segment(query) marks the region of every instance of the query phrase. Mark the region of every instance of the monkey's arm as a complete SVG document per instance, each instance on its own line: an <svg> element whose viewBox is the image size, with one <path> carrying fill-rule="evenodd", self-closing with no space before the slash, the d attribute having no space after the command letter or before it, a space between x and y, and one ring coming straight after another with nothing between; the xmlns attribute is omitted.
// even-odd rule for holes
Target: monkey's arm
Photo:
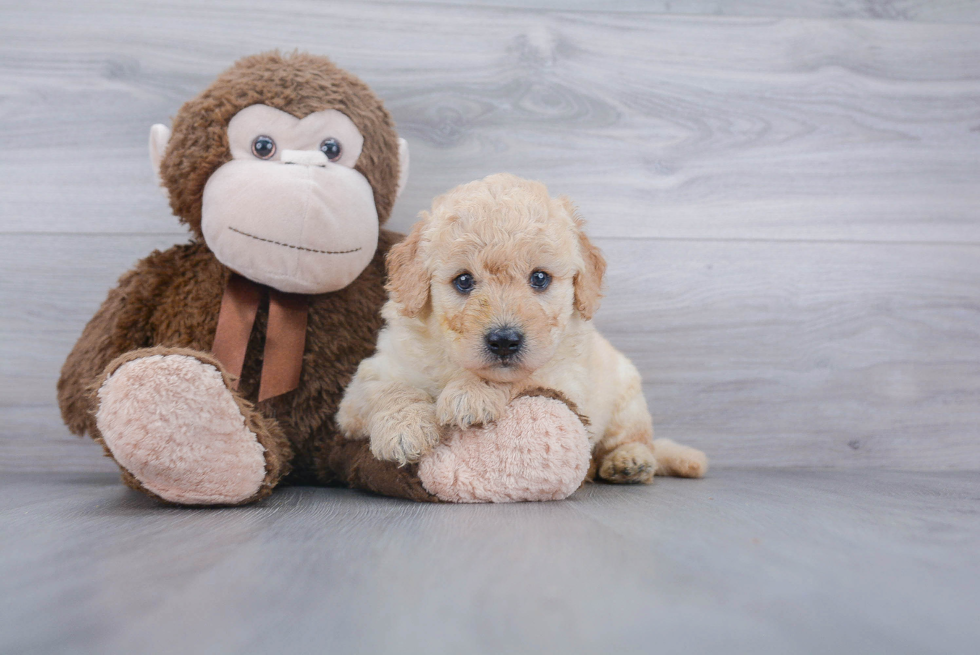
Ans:
<svg viewBox="0 0 980 655"><path fill-rule="evenodd" d="M78 435L89 434L95 436L95 419L92 412L94 391L92 386L108 364L119 355L132 350L150 345L150 320L140 320L141 304L136 301L143 272L137 268L128 272L121 278L117 287L110 292L100 308L89 322L63 365L57 387L59 404L63 419L71 432Z"/></svg>

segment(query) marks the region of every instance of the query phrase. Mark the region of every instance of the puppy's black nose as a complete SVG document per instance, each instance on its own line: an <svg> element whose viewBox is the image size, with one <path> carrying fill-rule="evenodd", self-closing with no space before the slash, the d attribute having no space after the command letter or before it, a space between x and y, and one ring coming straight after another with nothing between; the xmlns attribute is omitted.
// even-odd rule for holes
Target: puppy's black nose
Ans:
<svg viewBox="0 0 980 655"><path fill-rule="evenodd" d="M522 346L523 340L523 333L513 328L506 327L493 330L486 335L486 341L487 347L492 354L502 358L515 355L518 353Z"/></svg>

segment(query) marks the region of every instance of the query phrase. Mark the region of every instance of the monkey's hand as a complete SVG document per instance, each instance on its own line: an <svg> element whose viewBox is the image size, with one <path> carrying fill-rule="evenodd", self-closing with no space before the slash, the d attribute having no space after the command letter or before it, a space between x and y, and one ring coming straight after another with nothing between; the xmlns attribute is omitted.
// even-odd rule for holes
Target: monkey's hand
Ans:
<svg viewBox="0 0 980 655"><path fill-rule="evenodd" d="M501 416L510 399L510 392L507 386L485 381L471 374L452 379L442 391L436 402L436 411L438 422L442 425L465 429L475 425L491 423Z"/></svg>

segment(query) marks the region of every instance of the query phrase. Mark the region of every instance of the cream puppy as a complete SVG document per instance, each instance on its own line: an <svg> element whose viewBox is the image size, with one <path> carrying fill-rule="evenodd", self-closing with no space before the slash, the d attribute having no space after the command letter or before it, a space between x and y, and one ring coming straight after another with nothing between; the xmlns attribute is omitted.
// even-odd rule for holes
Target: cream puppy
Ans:
<svg viewBox="0 0 980 655"><path fill-rule="evenodd" d="M493 422L511 400L529 388L550 388L560 391L585 417L599 477L611 482L651 482L654 474L701 477L708 467L704 453L663 439L654 441L651 417L642 394L640 375L631 362L598 333L590 321L599 304L605 260L583 232L583 223L568 198L551 199L544 185L501 173L456 188L434 200L431 212L425 212L408 237L388 253L389 299L381 311L386 324L379 336L376 354L361 363L336 415L341 429L351 438L370 438L374 456L403 463L414 462L436 445L446 429Z"/></svg>

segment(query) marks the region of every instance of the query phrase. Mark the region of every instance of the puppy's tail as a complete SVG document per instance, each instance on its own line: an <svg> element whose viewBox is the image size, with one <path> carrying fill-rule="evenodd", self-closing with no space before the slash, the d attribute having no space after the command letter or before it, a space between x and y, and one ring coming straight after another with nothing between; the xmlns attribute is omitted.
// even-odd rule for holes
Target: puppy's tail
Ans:
<svg viewBox="0 0 980 655"><path fill-rule="evenodd" d="M702 451L686 446L680 445L669 439L657 439L653 441L654 454L657 462L656 475L693 478L701 478L708 472L708 461L706 456Z"/></svg>

